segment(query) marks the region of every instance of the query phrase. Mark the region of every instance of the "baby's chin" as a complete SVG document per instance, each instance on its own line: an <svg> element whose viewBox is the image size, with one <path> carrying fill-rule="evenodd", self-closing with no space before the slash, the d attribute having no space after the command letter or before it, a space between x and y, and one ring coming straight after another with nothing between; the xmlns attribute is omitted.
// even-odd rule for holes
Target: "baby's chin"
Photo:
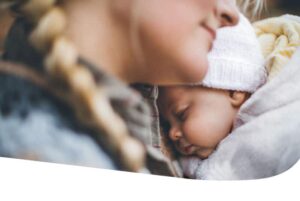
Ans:
<svg viewBox="0 0 300 201"><path fill-rule="evenodd" d="M209 149L202 151L202 150L195 153L195 155L199 157L199 158L203 160L206 159L213 153L214 149Z"/></svg>
<svg viewBox="0 0 300 201"><path fill-rule="evenodd" d="M177 148L177 151L183 156L194 156L198 157L203 160L206 159L213 153L214 149L209 149L202 151L204 150L199 150L194 147L194 150L193 150L189 152L187 152L183 150Z"/></svg>

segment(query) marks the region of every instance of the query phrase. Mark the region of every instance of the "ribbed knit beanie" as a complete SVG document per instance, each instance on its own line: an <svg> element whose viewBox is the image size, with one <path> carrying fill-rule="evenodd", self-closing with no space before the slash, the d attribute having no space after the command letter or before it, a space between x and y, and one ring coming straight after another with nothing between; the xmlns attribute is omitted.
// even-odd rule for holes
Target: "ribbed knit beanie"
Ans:
<svg viewBox="0 0 300 201"><path fill-rule="evenodd" d="M213 45L213 50L208 54L209 66L208 71L204 79L200 84L206 87L229 90L239 91L243 91L252 93L258 89L262 85L266 82L267 73L264 64L264 60L257 37L251 24L247 18L240 14L240 19L238 25L231 27L220 28L217 33L217 38Z"/></svg>

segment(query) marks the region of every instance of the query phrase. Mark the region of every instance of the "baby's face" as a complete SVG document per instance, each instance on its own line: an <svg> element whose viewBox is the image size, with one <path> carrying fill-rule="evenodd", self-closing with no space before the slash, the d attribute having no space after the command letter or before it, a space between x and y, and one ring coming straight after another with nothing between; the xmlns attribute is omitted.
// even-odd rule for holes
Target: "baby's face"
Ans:
<svg viewBox="0 0 300 201"><path fill-rule="evenodd" d="M194 87L177 87L169 87L161 88L159 96L159 107L162 117L163 122L168 125L167 131L170 138L174 143L176 149L183 155L196 155L203 159L207 158L215 149L221 140L225 138L231 131L237 110L232 104L230 93L224 90L218 90L205 88L200 86Z"/></svg>

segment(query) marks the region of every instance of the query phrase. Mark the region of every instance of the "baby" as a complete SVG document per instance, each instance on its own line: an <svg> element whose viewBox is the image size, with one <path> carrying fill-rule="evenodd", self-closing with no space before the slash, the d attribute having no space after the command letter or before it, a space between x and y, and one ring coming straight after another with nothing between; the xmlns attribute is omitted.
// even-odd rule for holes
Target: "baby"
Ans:
<svg viewBox="0 0 300 201"><path fill-rule="evenodd" d="M242 104L246 101L249 96L265 83L266 79L266 73L263 56L253 28L250 23L244 16L240 15L240 21L238 25L234 27L219 29L217 39L209 56L210 67L203 82L187 86L181 86L161 87L159 97L158 104L161 115L162 124L173 143L176 150L181 154L187 156L193 155L204 159L210 156L221 141L234 129L238 121L237 113Z"/></svg>

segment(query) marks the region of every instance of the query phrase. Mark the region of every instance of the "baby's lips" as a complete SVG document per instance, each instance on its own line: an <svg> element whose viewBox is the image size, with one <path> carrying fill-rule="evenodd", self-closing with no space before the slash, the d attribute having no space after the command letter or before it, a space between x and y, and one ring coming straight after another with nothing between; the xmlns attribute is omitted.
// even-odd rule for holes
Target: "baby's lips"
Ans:
<svg viewBox="0 0 300 201"><path fill-rule="evenodd" d="M193 146L194 145L190 145L185 147L184 146L184 150L187 154L191 153Z"/></svg>

